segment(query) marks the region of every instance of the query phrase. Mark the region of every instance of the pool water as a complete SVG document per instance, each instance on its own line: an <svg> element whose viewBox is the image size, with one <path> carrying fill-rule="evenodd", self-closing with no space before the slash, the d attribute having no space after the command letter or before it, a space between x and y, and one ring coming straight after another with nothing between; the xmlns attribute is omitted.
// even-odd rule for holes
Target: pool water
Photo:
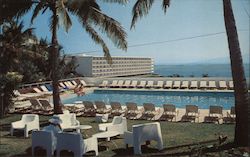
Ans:
<svg viewBox="0 0 250 157"><path fill-rule="evenodd" d="M117 90L95 90L94 92L83 96L74 96L70 98L62 100L64 104L71 104L77 101L103 101L107 104L113 101L120 102L123 106L127 102L136 102L140 107L144 103L152 103L159 107L163 104L173 104L177 106L175 107L181 108L185 108L185 105L189 104L198 105L202 109L208 109L210 105L218 105L223 106L223 109L229 109L233 106L235 101L233 92L221 92L193 91L135 91L129 90L131 91Z"/></svg>

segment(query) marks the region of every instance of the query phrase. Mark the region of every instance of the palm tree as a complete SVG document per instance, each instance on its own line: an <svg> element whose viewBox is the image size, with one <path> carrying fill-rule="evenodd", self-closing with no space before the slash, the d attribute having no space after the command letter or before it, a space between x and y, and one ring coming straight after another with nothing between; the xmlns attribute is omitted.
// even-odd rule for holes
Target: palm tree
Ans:
<svg viewBox="0 0 250 157"><path fill-rule="evenodd" d="M15 4L14 0L0 0L1 8L8 12L3 15L7 18L11 18L14 16L20 16L22 15L32 8L31 6L35 5L31 22L37 17L39 13L44 13L45 11L49 11L52 13L50 19L50 29L52 34L50 50L49 57L51 61L50 68L52 72L51 75L53 90L53 97L54 109L55 113L60 113L60 100L58 84L59 77L57 71L59 63L59 59L60 55L58 49L59 49L57 37L57 31L60 23L62 23L67 33L70 28L72 24L70 16L73 15L77 17L80 22L81 22L82 26L91 37L95 43L101 45L105 56L109 64L113 63L112 62L108 47L104 41L95 29L97 28L108 36L115 45L117 47L123 50L127 50L126 34L123 29L119 22L108 16L102 12L99 6L96 2L96 0L20 0L20 9L17 9L12 5ZM118 3L123 4L127 2L127 0L103 0L106 2ZM0 22L4 22L3 17Z"/></svg>
<svg viewBox="0 0 250 157"><path fill-rule="evenodd" d="M249 133L249 123L248 119L249 105L249 98L244 70L243 65L241 52L239 44L237 31L231 4L231 0L223 0L224 12L224 18L228 41L230 55L232 75L234 84L235 105L236 109L236 119L235 134L234 143L238 146L249 146L250 137L248 133ZM148 14L151 7L155 0L137 0L133 8L132 12L133 16L131 24L132 29L135 25L136 21L140 18ZM163 0L162 7L165 13L170 4L170 0Z"/></svg>

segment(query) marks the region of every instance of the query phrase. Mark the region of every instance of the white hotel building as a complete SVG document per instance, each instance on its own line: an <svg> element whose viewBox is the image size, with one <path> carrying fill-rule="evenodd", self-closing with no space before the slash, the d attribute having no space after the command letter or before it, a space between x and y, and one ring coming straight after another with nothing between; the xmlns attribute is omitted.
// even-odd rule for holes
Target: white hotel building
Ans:
<svg viewBox="0 0 250 157"><path fill-rule="evenodd" d="M112 65L108 64L106 60L103 56L91 56L81 55L77 55L75 56L77 64L79 65L76 70L78 73L84 76L89 77L109 77L124 76L128 76L146 74L150 74L154 72L154 62L152 58L140 57L112 57ZM73 56L69 56L66 58L72 58Z"/></svg>

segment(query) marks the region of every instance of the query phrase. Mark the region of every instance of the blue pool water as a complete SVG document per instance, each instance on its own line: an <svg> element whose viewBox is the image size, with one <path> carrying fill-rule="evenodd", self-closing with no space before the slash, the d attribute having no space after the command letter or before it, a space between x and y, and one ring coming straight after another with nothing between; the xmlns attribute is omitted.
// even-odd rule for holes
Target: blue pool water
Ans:
<svg viewBox="0 0 250 157"><path fill-rule="evenodd" d="M179 108L185 108L185 105L190 104L198 105L202 109L208 109L210 105L218 105L223 106L224 109L230 109L234 104L234 94L226 92L195 92L187 91L189 92L183 91L124 91L120 90L116 91L106 90L95 90L94 92L80 97L75 96L67 99L62 100L64 104L68 104L73 103L76 101L103 101L107 104L113 101L117 101L124 105L127 102L136 102L139 106L145 103L153 103L161 108L162 104L169 103L175 104Z"/></svg>

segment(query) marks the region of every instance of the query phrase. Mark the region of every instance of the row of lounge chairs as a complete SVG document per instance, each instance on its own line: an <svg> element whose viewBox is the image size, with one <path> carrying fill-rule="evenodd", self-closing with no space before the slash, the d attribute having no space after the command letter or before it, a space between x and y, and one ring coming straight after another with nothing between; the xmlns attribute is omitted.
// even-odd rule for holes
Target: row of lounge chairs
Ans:
<svg viewBox="0 0 250 157"><path fill-rule="evenodd" d="M233 81L228 81L228 83L227 85L227 81L220 81L218 82L218 86L216 85L216 81L170 81L172 80L166 81L157 81L156 85L155 83L154 85L154 81L147 81L127 80L114 80L109 84L110 83L106 80L105 80L98 86L102 88L104 87L117 88L157 88L176 89L230 89L232 90L234 88Z"/></svg>
<svg viewBox="0 0 250 157"><path fill-rule="evenodd" d="M163 111L156 108L154 104L150 103L144 103L142 108L139 108L136 103L130 102L126 102L126 108L123 108L119 102L110 102L111 108L108 108L104 102L100 101L95 101L94 103L89 101L83 101L82 103L83 107L78 108L71 106L65 107L69 110L79 116L94 116L97 114L108 114L112 117L117 116L124 116L130 119L136 119L155 120L159 120L176 121L176 117L178 116L179 112L173 104L162 104ZM208 116L205 117L204 122L216 122L221 123L218 121L224 120L225 123L231 123L235 121L235 110L233 106L230 112L228 112L226 116L223 117L223 108L220 106L210 106ZM181 121L188 121L199 122L200 114L198 106L194 105L186 105L186 110L184 115L182 116Z"/></svg>
<svg viewBox="0 0 250 157"><path fill-rule="evenodd" d="M24 94L22 94L17 90L14 91L14 93L16 96L16 100L20 100L21 101L27 99L38 97L44 97L42 96L52 95L53 91L53 88L51 84L46 84L42 85L33 87ZM59 82L59 86L60 92L63 92L67 90L71 90L76 88L79 84L81 84L85 87L91 86L93 85L88 84L83 80L77 80L79 81L73 80L69 81Z"/></svg>

